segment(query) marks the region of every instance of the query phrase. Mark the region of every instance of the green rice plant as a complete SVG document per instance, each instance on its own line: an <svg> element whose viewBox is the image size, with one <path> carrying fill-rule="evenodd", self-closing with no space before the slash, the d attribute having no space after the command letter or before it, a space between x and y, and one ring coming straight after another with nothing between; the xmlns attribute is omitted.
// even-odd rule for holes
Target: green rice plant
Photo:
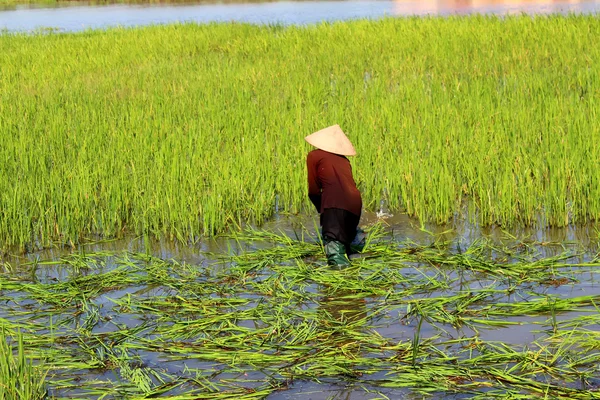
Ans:
<svg viewBox="0 0 600 400"><path fill-rule="evenodd" d="M383 199L393 212L404 212L423 221L445 222L463 217L483 225L565 225L597 220L600 215L599 149L591 144L600 140L597 116L600 82L594 68L600 61L600 51L596 44L600 20L592 15L546 16L490 16L406 18L325 23L307 26L256 26L245 24L178 24L140 28L116 28L76 33L0 34L0 221L0 241L3 249L16 244L26 251L58 242L69 246L98 236L119 237L131 232L196 244L200 237L249 224L261 224L277 212L290 214L312 209L306 194L305 155L311 149L302 137L324 126L339 123L348 134L359 154L351 160L366 210L377 210Z"/></svg>
<svg viewBox="0 0 600 400"><path fill-rule="evenodd" d="M34 400L46 398L45 379L46 373L43 366L37 365L34 366L31 359L26 354L23 342L23 336L20 330L12 334L8 334L4 327L0 327L0 399L5 400L16 400L29 399Z"/></svg>
<svg viewBox="0 0 600 400"><path fill-rule="evenodd" d="M413 340L412 345L412 366L416 368L417 362L417 358L419 354L419 346L421 338L420 333L424 317L422 316L421 316L418 323L417 327L415 331Z"/></svg>

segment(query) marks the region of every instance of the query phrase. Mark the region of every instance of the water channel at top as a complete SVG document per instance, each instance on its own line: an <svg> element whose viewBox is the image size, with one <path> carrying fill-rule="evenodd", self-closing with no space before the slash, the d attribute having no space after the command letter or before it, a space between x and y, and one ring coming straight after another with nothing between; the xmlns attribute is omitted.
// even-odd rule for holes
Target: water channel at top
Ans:
<svg viewBox="0 0 600 400"><path fill-rule="evenodd" d="M201 23L233 21L260 24L310 24L322 22L363 18L373 19L388 16L460 15L477 13L503 15L508 14L597 13L600 9L600 1L560 0L423 0L416 1L389 0L345 0L340 1L284 1L266 2L220 3L129 5L125 4L111 5L94 5L78 2L52 7L45 5L24 5L0 8L0 30L29 32L49 27L61 31L77 31L118 26L127 27L182 22L194 22Z"/></svg>

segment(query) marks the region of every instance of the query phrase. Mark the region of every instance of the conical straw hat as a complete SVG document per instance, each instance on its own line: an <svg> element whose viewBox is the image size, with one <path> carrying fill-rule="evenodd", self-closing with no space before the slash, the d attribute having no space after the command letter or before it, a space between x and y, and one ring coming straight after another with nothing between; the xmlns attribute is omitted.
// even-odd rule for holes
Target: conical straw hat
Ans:
<svg viewBox="0 0 600 400"><path fill-rule="evenodd" d="M347 156L352 156L357 154L351 142L343 132L339 125L334 125L318 131L306 137L305 140L310 144L322 150L332 153Z"/></svg>

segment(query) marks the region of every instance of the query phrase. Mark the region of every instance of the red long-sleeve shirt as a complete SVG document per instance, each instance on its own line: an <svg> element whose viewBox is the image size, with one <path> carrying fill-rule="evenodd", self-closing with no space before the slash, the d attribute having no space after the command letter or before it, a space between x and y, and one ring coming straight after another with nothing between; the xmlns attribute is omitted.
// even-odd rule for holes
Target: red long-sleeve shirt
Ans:
<svg viewBox="0 0 600 400"><path fill-rule="evenodd" d="M321 214L325 208L339 208L350 212L358 216L361 214L362 202L361 196L353 178L351 165L348 159L344 156L317 149L309 152L307 156L308 186L309 198Z"/></svg>

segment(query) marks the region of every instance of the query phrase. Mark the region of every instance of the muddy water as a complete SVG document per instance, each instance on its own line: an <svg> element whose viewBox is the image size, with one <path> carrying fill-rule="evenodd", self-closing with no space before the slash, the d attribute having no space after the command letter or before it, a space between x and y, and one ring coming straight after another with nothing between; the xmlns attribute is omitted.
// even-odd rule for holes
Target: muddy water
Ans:
<svg viewBox="0 0 600 400"><path fill-rule="evenodd" d="M365 212L360 225L368 229L378 222L385 225L385 240L400 242L407 240L424 245L444 241L453 252L460 252L479 240L486 239L500 243L516 242L529 244L538 250L541 258L560 254L570 249L581 254L581 261L587 261L596 254L599 226L593 225L560 229L516 229L509 231L496 228L481 228L463 221L444 226L434 225L422 225L402 214L392 215L381 211L380 215ZM75 252L121 252L146 253L162 259L211 268L218 254L234 254L245 250L262 248L260 244L239 242L221 238L205 240L193 245L181 245L168 241L131 237L123 239L80 246ZM372 319L370 329L381 337L397 342L410 342L415 334L415 324L402 322L404 311L397 308L381 313L382 298L351 299L335 303L330 301L332 295L323 293L323 288L315 284L307 288L321 300L304 306L352 321L367 316ZM499 342L516 346L528 345L544 337L549 329L549 315L535 316L520 315L504 318L507 326L483 327L475 331L467 327L444 326L441 332L439 324L425 322L419 331L423 338L432 338L439 334L444 341L467 337L478 337L481 341ZM337 380L333 378L317 382L298 380L286 391L272 393L268 399L362 399L381 398L380 394L396 399L421 399L409 389L388 389L376 388L378 393L369 393L369 379L385 379L385 373L377 373L370 377L356 382ZM110 291L93 299L102 318L93 329L95 335L143 325L146 316L139 313L120 311L113 301L131 296L140 299L151 299L172 295L171 289L160 287L130 286L122 289ZM592 268L577 271L577 281L559 285L525 285L512 294L493 296L489 302L510 303L547 295L555 295L561 298L572 298L591 295L600 296L600 276ZM57 260L72 252L67 249L52 249L22 256L12 256L5 260L17 270L26 271L26 279L32 275L39 281L49 283L66 281L73 273L72 267L44 265L39 268L21 264L38 260ZM291 216L279 215L260 228L272 232L281 232L292 238L304 237L306 241L315 241L316 215ZM215 364L198 359L175 360L161 351L138 350L137 354L147 367L179 375L187 368L211 369ZM434 298L469 289L474 291L494 285L494 278L464 270L460 272L448 271L448 279L458 278L449 290L433 291L411 296L415 298ZM107 382L120 382L116 372L80 371L82 381L101 379ZM4 293L6 301L0 307L0 318L14 319L16 302L11 302L12 294ZM262 372L248 370L241 374L223 373L218 379L266 379ZM557 324L587 314L583 311L557 313L555 320ZM429 271L408 265L401 271L404 275L417 277ZM92 273L105 273L118 267L108 258L105 265L95 269ZM51 393L58 396L76 396L77 389L62 390L53 389ZM253 329L254 321L238 321L239 326ZM36 306L35 302L17 304L23 310ZM466 397L448 393L442 397L449 399ZM332 297L344 297L339 291ZM44 324L44 317L40 317L39 322ZM67 371L63 375L75 374Z"/></svg>
<svg viewBox="0 0 600 400"><path fill-rule="evenodd" d="M115 26L135 26L181 22L195 22L204 23L216 21L236 21L261 24L281 23L286 24L308 24L321 22L362 18L379 18L387 16L436 15L469 14L474 13L511 14L524 13L534 14L565 13L597 13L600 9L600 1L594 0L420 0L416 1L394 0L345 0L341 1L287 1L230 3L224 4L220 2L211 3L169 5L168 2L158 5L109 5L105 6L83 5L80 1L71 5L52 8L45 6L13 6L0 11L0 30L17 31L32 31L44 28L50 28L62 31L77 31Z"/></svg>
<svg viewBox="0 0 600 400"><path fill-rule="evenodd" d="M542 255L549 256L560 254L565 248L574 247L582 248L593 252L600 244L600 223L556 228L551 227L542 229L523 227L508 229L497 227L482 227L463 220L443 225L427 223L423 224L405 214L391 214L384 210L377 213L365 212L361 215L360 226L367 228L378 223L383 223L390 240L411 240L417 243L425 243L434 240L449 242L456 248L467 247L475 241L484 238L496 241L518 240L534 242L542 244ZM162 259L173 259L195 265L210 263L203 252L218 253L229 251L238 244L219 238L203 240L193 245L185 245L165 239L158 240L132 236L120 239L101 241L80 246L77 250L96 251L120 251L124 250L140 253L148 253ZM316 232L319 223L317 215L276 215L269 221L258 228L273 232L280 232L292 238L298 237L307 232ZM72 252L67 248L53 248L24 255L13 254L4 259L16 265L40 260L57 259Z"/></svg>

